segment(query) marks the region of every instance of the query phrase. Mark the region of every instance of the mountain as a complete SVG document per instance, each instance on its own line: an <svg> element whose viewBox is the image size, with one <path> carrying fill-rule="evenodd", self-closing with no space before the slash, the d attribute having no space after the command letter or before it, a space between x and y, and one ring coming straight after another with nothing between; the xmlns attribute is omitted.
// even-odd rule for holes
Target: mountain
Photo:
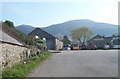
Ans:
<svg viewBox="0 0 120 79"><path fill-rule="evenodd" d="M25 34L27 35L28 34L35 29L35 27L28 25L19 25L21 26L16 26L16 30L17 29L21 31Z"/></svg>
<svg viewBox="0 0 120 79"><path fill-rule="evenodd" d="M90 28L93 32L94 35L100 34L101 35L110 36L118 32L118 28L117 25L110 24L106 23L102 23L96 22L86 19L83 19L79 20L72 20L62 23L51 25L47 27L42 28L42 29L51 34L55 36L61 36L68 35L69 36L70 35L70 31L76 28L78 28L82 26L86 26ZM28 25L22 25L15 27L26 34L30 33L31 31L35 29L36 28Z"/></svg>
<svg viewBox="0 0 120 79"><path fill-rule="evenodd" d="M101 35L110 36L116 33L117 33L118 29L117 25L110 24L106 23L102 23L96 22L86 19L81 19L83 20L71 20L63 23L57 24L52 25L44 28L42 29L44 30L51 34L55 36L64 35L70 35L70 31L76 28L78 28L82 26L84 26L88 27L92 30L94 35L100 34Z"/></svg>

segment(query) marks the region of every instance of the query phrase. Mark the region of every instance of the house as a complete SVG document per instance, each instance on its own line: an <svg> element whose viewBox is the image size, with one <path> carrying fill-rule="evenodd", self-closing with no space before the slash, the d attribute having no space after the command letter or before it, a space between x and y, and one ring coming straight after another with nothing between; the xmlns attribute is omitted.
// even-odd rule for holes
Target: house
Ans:
<svg viewBox="0 0 120 79"><path fill-rule="evenodd" d="M110 43L114 37L118 37L117 36L113 36L115 35L108 37L103 36L99 35L96 35L96 36L90 39L87 43L88 46L94 45L98 46L96 47L101 49L102 48L107 44L111 45L110 44Z"/></svg>
<svg viewBox="0 0 120 79"><path fill-rule="evenodd" d="M63 44L70 44L70 41L67 36L64 36L62 42L63 40Z"/></svg>
<svg viewBox="0 0 120 79"><path fill-rule="evenodd" d="M66 44L71 46L71 50L79 50L81 45L82 44L78 41L74 40L69 40L68 36L64 36L62 42L63 40L63 44L66 45Z"/></svg>
<svg viewBox="0 0 120 79"><path fill-rule="evenodd" d="M34 29L31 33L28 34L28 35L33 37L37 37L38 36L40 38L44 38L46 41L46 45L49 50L57 50L62 49L63 43L62 41L50 34L43 30L39 28Z"/></svg>

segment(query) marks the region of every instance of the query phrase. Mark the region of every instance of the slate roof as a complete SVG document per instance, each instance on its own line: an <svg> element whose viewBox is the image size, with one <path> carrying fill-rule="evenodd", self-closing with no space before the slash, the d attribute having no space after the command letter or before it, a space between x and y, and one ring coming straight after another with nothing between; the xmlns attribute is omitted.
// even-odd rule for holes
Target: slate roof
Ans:
<svg viewBox="0 0 120 79"><path fill-rule="evenodd" d="M62 42L59 38L57 38L54 36L45 31L40 28L35 28L32 32L27 35L38 35L40 37L45 38L49 38L47 39L52 38L57 39Z"/></svg>
<svg viewBox="0 0 120 79"><path fill-rule="evenodd" d="M23 44L22 44L18 41L4 32L2 31L0 31L0 41L3 42L14 44L23 46Z"/></svg>
<svg viewBox="0 0 120 79"><path fill-rule="evenodd" d="M105 37L104 40L104 42L108 43L115 37Z"/></svg>
<svg viewBox="0 0 120 79"><path fill-rule="evenodd" d="M46 38L56 38L54 36L48 33L40 28L35 28L32 32L27 35L38 35L39 37Z"/></svg>

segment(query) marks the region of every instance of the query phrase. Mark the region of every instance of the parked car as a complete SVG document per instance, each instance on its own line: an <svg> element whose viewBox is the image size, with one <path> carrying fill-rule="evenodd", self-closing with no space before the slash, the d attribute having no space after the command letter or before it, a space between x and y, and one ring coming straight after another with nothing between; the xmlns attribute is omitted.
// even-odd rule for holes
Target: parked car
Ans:
<svg viewBox="0 0 120 79"><path fill-rule="evenodd" d="M120 45L113 45L113 48L116 49L120 49Z"/></svg>
<svg viewBox="0 0 120 79"><path fill-rule="evenodd" d="M71 45L69 44L64 44L63 46L63 50L71 50Z"/></svg>
<svg viewBox="0 0 120 79"><path fill-rule="evenodd" d="M104 47L104 49L110 49L110 46L106 44Z"/></svg>
<svg viewBox="0 0 120 79"><path fill-rule="evenodd" d="M120 49L120 37L114 37L111 41L110 43L112 48L115 49Z"/></svg>
<svg viewBox="0 0 120 79"><path fill-rule="evenodd" d="M79 50L80 49L79 45L72 45L71 48L71 50Z"/></svg>
<svg viewBox="0 0 120 79"><path fill-rule="evenodd" d="M98 49L97 48L97 46L95 45L91 45L89 48L89 49L94 50Z"/></svg>
<svg viewBox="0 0 120 79"><path fill-rule="evenodd" d="M87 50L87 45L83 45L79 47L82 49L80 50Z"/></svg>

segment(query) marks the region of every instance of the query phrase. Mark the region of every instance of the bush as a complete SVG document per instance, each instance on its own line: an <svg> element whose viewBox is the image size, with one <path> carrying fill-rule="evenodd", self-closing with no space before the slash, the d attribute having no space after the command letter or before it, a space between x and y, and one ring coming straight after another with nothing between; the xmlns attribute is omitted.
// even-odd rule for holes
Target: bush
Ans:
<svg viewBox="0 0 120 79"><path fill-rule="evenodd" d="M4 69L2 73L2 79L23 79L24 78L35 68L44 60L48 58L48 57L52 55L52 53L47 51L45 52L44 52L37 57L35 58L31 58L26 60L20 63L18 63L9 68ZM27 64L23 63L24 62L28 62L30 63L25 63Z"/></svg>

